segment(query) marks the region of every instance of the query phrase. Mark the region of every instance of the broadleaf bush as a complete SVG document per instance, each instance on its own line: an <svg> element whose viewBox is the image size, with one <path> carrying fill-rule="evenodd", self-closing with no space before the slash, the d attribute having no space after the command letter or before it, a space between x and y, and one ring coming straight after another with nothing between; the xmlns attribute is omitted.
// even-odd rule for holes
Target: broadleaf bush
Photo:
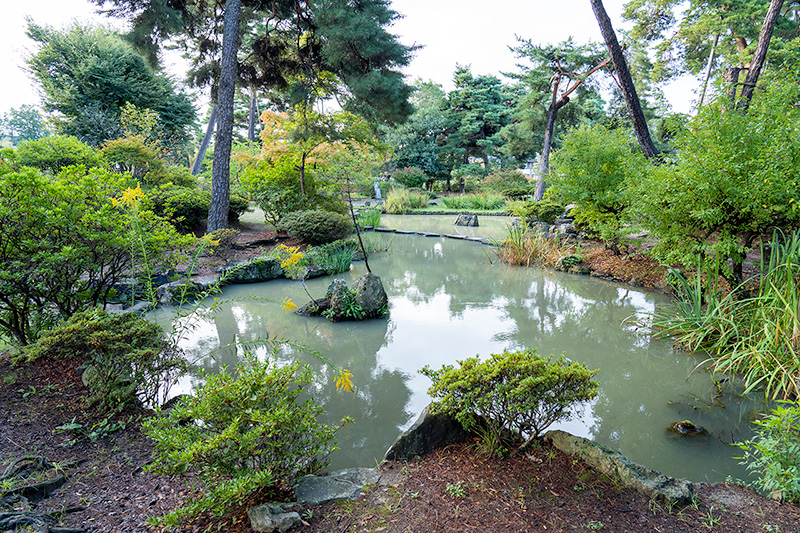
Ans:
<svg viewBox="0 0 800 533"><path fill-rule="evenodd" d="M353 225L350 219L343 215L329 211L317 210L305 210L288 214L281 219L278 228L284 230L290 235L294 236L312 245L326 244L344 238L353 232Z"/></svg>
<svg viewBox="0 0 800 533"><path fill-rule="evenodd" d="M167 525L179 525L187 518L206 511L219 516L254 492L271 487L286 487L294 479L324 466L324 456L336 449L333 438L337 429L316 421L324 410L312 398L303 399L306 387L313 382L310 368L297 363L281 367L250 357L234 373L225 370L215 375L205 375L206 383L196 390L194 396L181 398L174 408L146 422L143 426L145 433L155 441L157 455L149 469L164 474L181 474L188 471L196 472L205 485L203 495L165 516L161 521Z"/></svg>
<svg viewBox="0 0 800 533"><path fill-rule="evenodd" d="M494 354L483 363L478 356L458 362L459 366L446 365L437 371L425 366L420 372L433 380L427 394L434 398L433 411L451 415L469 430L476 431L483 428L493 441L512 445L516 441L535 438L553 423L566 418L577 404L591 400L597 395L597 383L591 379L596 373L579 363L569 361L563 356L542 357L532 350Z"/></svg>

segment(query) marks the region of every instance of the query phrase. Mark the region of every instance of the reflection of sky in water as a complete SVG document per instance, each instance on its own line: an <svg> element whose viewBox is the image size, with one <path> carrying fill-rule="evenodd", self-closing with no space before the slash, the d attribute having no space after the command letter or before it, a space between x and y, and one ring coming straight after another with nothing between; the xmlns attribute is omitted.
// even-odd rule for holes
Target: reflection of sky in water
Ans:
<svg viewBox="0 0 800 533"><path fill-rule="evenodd" d="M236 341L245 343L268 337L288 337L324 354L335 364L353 371L356 395L334 391L329 366L290 347L280 350L279 361L286 362L300 358L315 369L318 382L312 393L326 406L326 422L334 422L349 414L357 420L339 433L341 449L331 458L335 467L375 464L401 429L407 428L430 401L426 392L431 382L417 371L427 364L434 368L476 355L486 358L505 349L536 348L540 354L565 354L593 369L599 369L600 395L593 401L580 407L572 418L557 427L611 445L637 461L664 472L698 481L721 481L729 474L744 478L744 472L731 457L737 453L727 443L747 437L754 404L740 401L730 390L715 400L716 389L706 373L699 370L688 376L701 359L672 351L669 341L657 341L629 319L651 311L666 298L594 279L533 269L513 268L489 261L485 252L492 249L470 242L400 235L392 237L392 253L375 255L369 260L374 272L383 278L390 301L390 319L332 324L324 319L310 319L282 312L274 302L290 296L298 304L308 300L299 282L283 281L226 287L224 296L235 299L233 304L219 306L214 320L204 319L183 337L182 346L197 358L208 372L218 371L222 365L234 366L243 348L213 348ZM674 438L665 430L671 423L687 418L708 428L710 436L694 440ZM332 278L320 278L306 282L311 294L322 295ZM365 271L358 262L349 273L339 275L350 284ZM187 379L173 392L185 392L196 385L196 379ZM265 358L268 349L262 347L255 352Z"/></svg>

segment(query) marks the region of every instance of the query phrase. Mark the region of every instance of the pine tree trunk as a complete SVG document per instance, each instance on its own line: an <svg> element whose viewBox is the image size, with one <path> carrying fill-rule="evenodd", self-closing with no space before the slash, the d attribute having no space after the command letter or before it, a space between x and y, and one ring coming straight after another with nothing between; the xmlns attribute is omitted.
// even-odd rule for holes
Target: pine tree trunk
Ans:
<svg viewBox="0 0 800 533"><path fill-rule="evenodd" d="M557 117L558 109L564 105L560 106L556 104L551 104L548 114L545 130L543 145L540 155L538 175L534 191L534 201L541 201L546 187L545 177L549 171L549 156L552 144L552 138L554 130L554 125Z"/></svg>
<svg viewBox="0 0 800 533"><path fill-rule="evenodd" d="M771 37L773 33L777 18L785 0L771 0L770 5L761 30L755 52L739 99L738 106L740 109L745 110L749 107L760 72L764 64Z"/></svg>
<svg viewBox="0 0 800 533"><path fill-rule="evenodd" d="M617 39L610 20L601 0L590 0L591 4L610 55L616 72L639 145L644 155L649 159L655 159L659 154L652 141L636 90L621 48Z"/></svg>
<svg viewBox="0 0 800 533"><path fill-rule="evenodd" d="M207 127L195 160L190 173L194 176L198 175L202 167L203 161L214 131L216 123L218 111L218 106L214 105L212 109Z"/></svg>
<svg viewBox="0 0 800 533"><path fill-rule="evenodd" d="M248 139L251 143L256 141L255 134L256 110L256 99L255 94L252 94L250 98L249 120L248 133Z"/></svg>
<svg viewBox="0 0 800 533"><path fill-rule="evenodd" d="M738 66L733 66L727 68L723 73L723 79L728 86L728 96L731 108L735 108L737 99L736 92L737 90L739 77L742 69Z"/></svg>
<svg viewBox="0 0 800 533"><path fill-rule="evenodd" d="M230 200L230 158L231 154L234 111L234 97L237 65L236 58L239 45L239 26L241 14L241 0L226 0L225 4L222 53L220 67L220 76L218 96L219 110L212 176L212 190L207 229L208 233L228 227L228 215Z"/></svg>

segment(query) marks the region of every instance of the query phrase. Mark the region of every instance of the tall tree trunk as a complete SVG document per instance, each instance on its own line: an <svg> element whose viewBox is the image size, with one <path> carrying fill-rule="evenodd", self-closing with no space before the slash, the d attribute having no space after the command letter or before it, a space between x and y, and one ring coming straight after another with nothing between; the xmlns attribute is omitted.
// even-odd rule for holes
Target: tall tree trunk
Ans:
<svg viewBox="0 0 800 533"><path fill-rule="evenodd" d="M534 201L541 201L546 188L546 176L549 171L549 157L551 149L554 126L559 109L566 104L560 101L549 105L548 114L545 130L542 150L540 154L538 174L534 192Z"/></svg>
<svg viewBox="0 0 800 533"><path fill-rule="evenodd" d="M742 69L738 66L732 66L725 69L723 73L723 79L728 86L728 95L731 108L735 107L737 99L736 92L737 90L739 77Z"/></svg>
<svg viewBox="0 0 800 533"><path fill-rule="evenodd" d="M220 67L220 76L218 96L219 110L212 175L212 190L207 229L209 233L228 226L228 215L230 200L230 165L234 112L234 97L237 65L236 58L239 45L239 26L241 14L241 0L226 0L225 4L222 53Z"/></svg>
<svg viewBox="0 0 800 533"><path fill-rule="evenodd" d="M204 158L216 125L218 111L218 107L215 103L212 108L207 127L196 157L192 166L191 173L194 176L198 175L201 169Z"/></svg>
<svg viewBox="0 0 800 533"><path fill-rule="evenodd" d="M256 110L256 100L255 91L253 91L250 98L249 118L248 133L248 139L251 143L256 141L255 134Z"/></svg>
<svg viewBox="0 0 800 533"><path fill-rule="evenodd" d="M297 168L299 172L299 177L302 197L306 196L305 171L307 155L307 152L303 152L301 155L301 161Z"/></svg>
<svg viewBox="0 0 800 533"><path fill-rule="evenodd" d="M777 19L784 2L784 0L771 0L767 14L759 36L756 48L738 103L738 108L745 110L749 107L760 72L764 64L767 52Z"/></svg>
<svg viewBox="0 0 800 533"><path fill-rule="evenodd" d="M649 159L657 158L659 154L652 141L635 87L622 51L617 39L610 20L601 0L589 0L599 25L602 34L609 51L625 100L627 109L632 122L638 143L644 155Z"/></svg>

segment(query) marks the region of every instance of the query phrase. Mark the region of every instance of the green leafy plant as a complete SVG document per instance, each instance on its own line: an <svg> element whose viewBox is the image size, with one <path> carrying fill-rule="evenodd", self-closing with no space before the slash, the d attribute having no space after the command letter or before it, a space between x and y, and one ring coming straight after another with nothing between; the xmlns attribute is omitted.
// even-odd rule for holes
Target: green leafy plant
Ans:
<svg viewBox="0 0 800 533"><path fill-rule="evenodd" d="M315 210L305 210L291 213L282 218L278 227L291 235L301 239L309 244L316 245L329 243L350 235L353 231L352 221L346 216L329 211Z"/></svg>
<svg viewBox="0 0 800 533"><path fill-rule="evenodd" d="M446 207L451 209L472 210L497 210L503 208L508 200L501 194L489 192L473 194L448 196L442 197L442 202Z"/></svg>
<svg viewBox="0 0 800 533"><path fill-rule="evenodd" d="M210 191L193 188L175 186L171 185L152 190L148 195L154 211L157 215L167 217L180 231L190 231L199 229L208 214L211 197ZM249 204L245 198L232 193L230 200L229 218L233 222L237 221L241 215L248 209Z"/></svg>
<svg viewBox="0 0 800 533"><path fill-rule="evenodd" d="M552 225L556 219L564 214L565 209L563 205L548 199L537 202L531 200L510 202L507 207L507 210L510 215L533 221L545 222Z"/></svg>
<svg viewBox="0 0 800 533"><path fill-rule="evenodd" d="M456 498L462 498L466 497L466 492L461 482L457 482L455 483L447 483L445 490L451 497Z"/></svg>
<svg viewBox="0 0 800 533"><path fill-rule="evenodd" d="M179 474L189 471L197 472L206 487L203 495L158 520L165 525L176 525L201 512L210 512L218 517L234 504L260 489L288 484L297 477L314 471L324 464L322 457L337 448L332 441L337 428L320 424L317 420L323 409L311 399L302 400L300 396L312 382L312 374L309 368L296 363L280 367L251 358L238 367L236 375L226 370L216 375L207 375L205 384L197 389L194 396L182 399L175 408L148 421L143 425L144 431L154 440L157 453L150 469L164 474Z"/></svg>
<svg viewBox="0 0 800 533"><path fill-rule="evenodd" d="M515 266L526 266L539 265L554 266L560 257L574 253L576 249L570 245L562 245L557 238L549 238L540 231L531 230L526 224L514 224L507 227L505 238L498 242L495 251L502 262Z"/></svg>
<svg viewBox="0 0 800 533"><path fill-rule="evenodd" d="M85 377L90 393L90 401L106 411L118 412L138 400L148 405L159 405L168 392L169 388L187 368L187 363L178 348L166 340L162 329L139 315L128 313L112 315L97 308L75 314L60 326L44 333L36 343L27 347L23 353L30 362L42 357L55 358L85 358Z"/></svg>
<svg viewBox="0 0 800 533"><path fill-rule="evenodd" d="M759 476L756 485L770 496L796 503L800 502L800 405L780 400L778 407L761 420L753 421L757 427L754 438L735 444L746 453L740 458L750 471L754 472Z"/></svg>
<svg viewBox="0 0 800 533"><path fill-rule="evenodd" d="M512 189L527 190L530 185L527 179L523 173L514 169L502 169L493 171L479 182L479 186L480 190L490 191L502 193L505 195L504 191Z"/></svg>
<svg viewBox="0 0 800 533"><path fill-rule="evenodd" d="M482 363L477 356L459 362L459 368L448 364L436 371L427 366L420 371L434 382L427 392L434 400L433 411L452 415L468 429L475 429L484 423L497 442L511 443L528 438L520 449L529 443L551 424L568 416L575 405L593 399L597 393L597 383L591 379L595 372L578 363L570 362L563 356L540 357L534 350L496 353Z"/></svg>
<svg viewBox="0 0 800 533"><path fill-rule="evenodd" d="M357 222L361 228L368 226L377 227L380 225L381 213L381 208L371 208L369 209L364 209L357 214L356 218Z"/></svg>
<svg viewBox="0 0 800 533"><path fill-rule="evenodd" d="M392 173L392 178L398 183L408 188L415 188L424 186L429 179L424 172L424 171L416 167L406 167Z"/></svg>

